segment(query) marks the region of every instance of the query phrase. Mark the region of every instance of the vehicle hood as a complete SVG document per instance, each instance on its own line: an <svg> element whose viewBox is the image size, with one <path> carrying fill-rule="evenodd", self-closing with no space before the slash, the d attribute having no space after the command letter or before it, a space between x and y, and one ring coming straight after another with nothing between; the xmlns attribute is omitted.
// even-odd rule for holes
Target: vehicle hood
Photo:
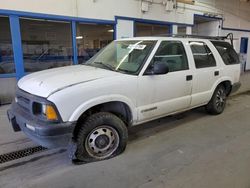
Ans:
<svg viewBox="0 0 250 188"><path fill-rule="evenodd" d="M89 66L81 65L73 65L75 66L70 66L42 71L35 73L30 74L26 76L19 80L18 85L19 88L31 94L38 96L44 97L46 98L52 94L65 88L73 86L79 84L109 77L115 77L121 75L121 73L110 71L105 69L97 68Z"/></svg>

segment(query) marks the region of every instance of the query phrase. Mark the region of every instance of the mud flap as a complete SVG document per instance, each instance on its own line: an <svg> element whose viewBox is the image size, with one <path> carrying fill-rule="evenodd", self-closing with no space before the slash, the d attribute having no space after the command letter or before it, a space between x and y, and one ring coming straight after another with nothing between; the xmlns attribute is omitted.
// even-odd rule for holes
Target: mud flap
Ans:
<svg viewBox="0 0 250 188"><path fill-rule="evenodd" d="M76 157L77 145L77 144L72 138L68 145L67 152L68 150L68 156L71 161L72 159L72 161L77 159Z"/></svg>
<svg viewBox="0 0 250 188"><path fill-rule="evenodd" d="M21 131L20 127L17 123L15 116L10 112L10 110L7 111L7 116L9 121L11 124L14 131L17 132Z"/></svg>
<svg viewBox="0 0 250 188"><path fill-rule="evenodd" d="M76 165L86 164L86 162L84 161L80 161L82 160L77 159L76 155L77 149L77 144L72 138L70 142L68 145L67 152L68 150L68 156L72 163Z"/></svg>

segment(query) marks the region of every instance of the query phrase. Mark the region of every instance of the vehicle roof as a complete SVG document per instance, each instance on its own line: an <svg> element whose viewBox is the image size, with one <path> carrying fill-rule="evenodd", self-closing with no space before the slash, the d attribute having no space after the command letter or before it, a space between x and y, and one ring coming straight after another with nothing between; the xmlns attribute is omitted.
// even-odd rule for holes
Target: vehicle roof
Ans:
<svg viewBox="0 0 250 188"><path fill-rule="evenodd" d="M224 42L224 40L218 40L210 39L200 38L190 37L186 38L182 37L174 37L158 36L148 36L144 37L137 37L127 38L117 39L117 41L121 41L136 40L186 40L184 41L189 40L204 41L220 41Z"/></svg>

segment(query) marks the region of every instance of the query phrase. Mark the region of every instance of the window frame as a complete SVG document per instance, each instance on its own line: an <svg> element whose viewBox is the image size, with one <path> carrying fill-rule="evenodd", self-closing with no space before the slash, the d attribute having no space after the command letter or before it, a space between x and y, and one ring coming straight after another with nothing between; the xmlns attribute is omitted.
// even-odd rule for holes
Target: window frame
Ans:
<svg viewBox="0 0 250 188"><path fill-rule="evenodd" d="M146 73L149 67L154 63L153 61L155 56L158 51L159 48L163 42L176 42L181 44L184 52L187 63L187 67L188 68L174 71L169 71L168 74L171 73L183 71L187 71L191 69L190 68L189 59L188 58L186 49L183 43L183 41L179 40L161 40L154 54L153 55L153 56L150 61L150 62L144 72L143 75L149 75Z"/></svg>
<svg viewBox="0 0 250 188"><path fill-rule="evenodd" d="M4 15L0 14L1 19L2 18L6 18L8 22L9 30L10 40L12 53L12 57L14 72L8 73L2 73L0 74L0 78L9 78L16 77L17 68L16 67L14 56L14 48L12 38L11 26L10 21L10 16L6 15ZM0 63L2 63L1 61Z"/></svg>

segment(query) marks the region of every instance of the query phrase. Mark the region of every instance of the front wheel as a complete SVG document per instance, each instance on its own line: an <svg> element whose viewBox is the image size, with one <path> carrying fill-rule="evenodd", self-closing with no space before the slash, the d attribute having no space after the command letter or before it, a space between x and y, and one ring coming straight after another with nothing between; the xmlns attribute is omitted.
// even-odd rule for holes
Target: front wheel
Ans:
<svg viewBox="0 0 250 188"><path fill-rule="evenodd" d="M107 159L115 156L121 153L125 150L128 136L127 129L123 121L113 114L105 112L101 112L92 115L86 119L86 120L81 126L77 135L76 142L77 147L76 151L76 155L77 160L84 162L89 162Z"/></svg>
<svg viewBox="0 0 250 188"><path fill-rule="evenodd" d="M221 114L224 110L226 105L226 99L227 97L225 87L223 85L219 85L215 90L213 95L210 101L206 106L206 109L208 113L215 115Z"/></svg>

